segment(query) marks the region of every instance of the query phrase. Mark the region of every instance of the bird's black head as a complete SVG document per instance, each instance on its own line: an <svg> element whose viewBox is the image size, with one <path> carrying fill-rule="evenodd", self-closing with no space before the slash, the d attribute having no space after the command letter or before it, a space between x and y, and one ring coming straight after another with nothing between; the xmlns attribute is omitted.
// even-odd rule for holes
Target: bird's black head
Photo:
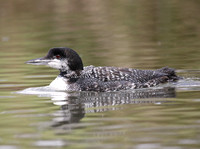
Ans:
<svg viewBox="0 0 200 149"><path fill-rule="evenodd" d="M59 69L62 72L66 72L70 70L71 71L75 71L77 72L83 70L83 64L81 59L79 55L73 50L69 48L65 47L56 47L58 48L54 48L50 49L46 56L28 61L27 62L28 64L41 65L47 65L53 68Z"/></svg>
<svg viewBox="0 0 200 149"><path fill-rule="evenodd" d="M70 69L74 71L79 70L83 70L83 64L81 59L79 55L73 50L69 48L64 47L60 47L58 48L54 48L50 49L48 53L45 57L47 58L45 59L56 59L62 61L67 61L67 64Z"/></svg>

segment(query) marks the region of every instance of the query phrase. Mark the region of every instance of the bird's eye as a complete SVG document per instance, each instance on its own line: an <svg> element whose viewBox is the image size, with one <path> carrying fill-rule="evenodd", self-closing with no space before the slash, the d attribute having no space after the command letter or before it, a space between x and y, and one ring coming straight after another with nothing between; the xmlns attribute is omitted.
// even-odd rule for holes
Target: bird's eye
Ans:
<svg viewBox="0 0 200 149"><path fill-rule="evenodd" d="M54 56L58 59L60 59L60 55L58 55Z"/></svg>

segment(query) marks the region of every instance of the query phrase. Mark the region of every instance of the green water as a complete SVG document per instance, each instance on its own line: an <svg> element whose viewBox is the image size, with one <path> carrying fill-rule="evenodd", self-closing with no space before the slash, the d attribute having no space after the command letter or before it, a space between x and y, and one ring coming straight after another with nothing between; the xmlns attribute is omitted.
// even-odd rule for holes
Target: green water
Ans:
<svg viewBox="0 0 200 149"><path fill-rule="evenodd" d="M77 149L90 148L123 149L195 149L200 148L200 59L200 2L196 0L155 0L151 1L145 0L109 0L84 0L80 1L74 0L36 0L32 1L20 0L8 0L0 2L0 130L0 149L65 148ZM50 47L69 47L76 50L80 55L85 65L128 67L143 69L155 69L165 66L174 67L179 75L185 78L176 83L166 85L151 89L127 92L113 92L109 93L81 92L73 93L44 91L39 93L36 87L47 86L58 75L58 71L44 66L35 66L24 64L25 61L45 55ZM32 88L32 95L26 94L16 94L17 91L21 91L28 88Z"/></svg>

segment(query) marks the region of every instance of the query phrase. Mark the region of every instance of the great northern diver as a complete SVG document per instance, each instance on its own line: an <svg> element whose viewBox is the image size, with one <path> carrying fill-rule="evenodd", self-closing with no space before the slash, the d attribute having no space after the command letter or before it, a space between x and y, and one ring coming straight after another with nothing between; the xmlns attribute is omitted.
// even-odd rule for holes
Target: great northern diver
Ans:
<svg viewBox="0 0 200 149"><path fill-rule="evenodd" d="M81 59L79 55L73 50L69 48L65 47L58 47L50 49L46 56L39 58L30 60L26 62L27 64L40 65L46 65L56 69L60 70L60 73L55 80L51 82L50 87L51 87L57 90L74 91L96 91L100 92L111 91L115 91L131 89L144 88L152 87L162 83L166 83L166 82L178 80L178 76L176 76L174 69L166 67L160 69L154 70L143 70L128 68L110 67L106 67L108 66L102 67L88 66L84 67Z"/></svg>

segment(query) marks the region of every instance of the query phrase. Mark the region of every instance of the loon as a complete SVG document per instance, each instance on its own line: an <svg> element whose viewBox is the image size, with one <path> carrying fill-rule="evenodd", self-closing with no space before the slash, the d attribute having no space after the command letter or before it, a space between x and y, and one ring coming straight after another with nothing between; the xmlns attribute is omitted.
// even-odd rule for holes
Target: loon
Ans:
<svg viewBox="0 0 200 149"><path fill-rule="evenodd" d="M83 63L79 55L72 49L65 47L57 47L49 50L46 56L39 58L30 60L26 62L27 64L40 65L46 65L59 70L60 73L55 80L51 82L49 86L57 90L72 91L93 91L100 92L115 91L133 89L153 87L160 84L178 80L180 78L175 74L175 70L171 68L165 67L155 70L142 70L129 68L111 67L106 66L102 67L89 66L83 67Z"/></svg>

